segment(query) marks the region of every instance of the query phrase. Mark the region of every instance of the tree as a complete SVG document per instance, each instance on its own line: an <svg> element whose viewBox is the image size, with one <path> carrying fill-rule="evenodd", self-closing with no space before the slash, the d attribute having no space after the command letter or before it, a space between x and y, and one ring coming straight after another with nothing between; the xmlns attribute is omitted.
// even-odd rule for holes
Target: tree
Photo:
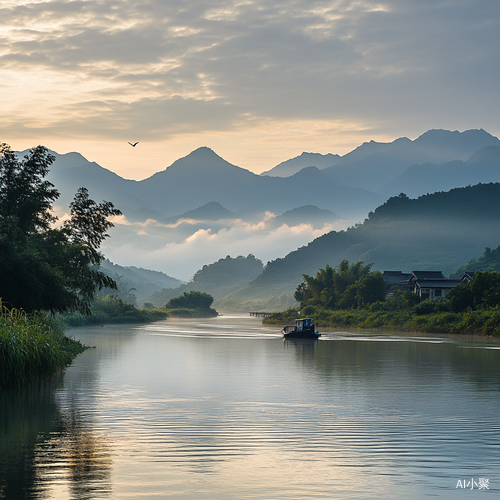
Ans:
<svg viewBox="0 0 500 500"><path fill-rule="evenodd" d="M78 311L84 314L90 314L90 304L97 290L106 287L116 289L116 283L98 268L105 257L97 250L107 235L106 231L113 226L107 217L122 214L109 201L98 204L89 198L87 189L80 188L70 206L70 219L58 227L54 227L58 220L52 213L52 203L60 196L55 186L45 179L55 158L42 146L35 147L20 161L7 144L0 144L0 295L5 305L30 312L41 310L52 312Z"/></svg>
<svg viewBox="0 0 500 500"><path fill-rule="evenodd" d="M303 275L304 281L298 286L294 295L295 299L300 302L301 309L310 306L326 309L347 309L367 306L372 303L385 299L386 289L386 284L380 272L371 272L371 264L366 265L362 262L351 264L345 259L335 269L326 264L325 269L320 269L315 277Z"/></svg>
<svg viewBox="0 0 500 500"><path fill-rule="evenodd" d="M185 292L180 296L172 299L166 304L165 308L168 309L186 308L187 309L198 309L205 310L210 309L211 305L214 300L213 296L204 292L194 291Z"/></svg>
<svg viewBox="0 0 500 500"><path fill-rule="evenodd" d="M481 308L494 308L500 305L500 273L496 272L487 272L475 271L473 276L469 284L460 284L449 291L447 295L447 301L449 308L452 312L460 312L469 309L475 310Z"/></svg>

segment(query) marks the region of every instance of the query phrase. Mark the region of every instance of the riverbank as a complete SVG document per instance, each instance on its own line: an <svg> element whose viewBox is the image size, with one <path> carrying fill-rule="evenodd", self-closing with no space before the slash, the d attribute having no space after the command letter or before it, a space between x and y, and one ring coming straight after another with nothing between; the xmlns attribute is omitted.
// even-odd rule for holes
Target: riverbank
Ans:
<svg viewBox="0 0 500 500"><path fill-rule="evenodd" d="M71 363L76 356L88 348L80 342L64 335L61 326L54 323L47 317L41 316L29 316L22 311L6 309L0 302L0 388L18 387L30 381L52 374L61 368Z"/></svg>
<svg viewBox="0 0 500 500"><path fill-rule="evenodd" d="M99 324L145 323L163 320L169 317L194 318L215 317L218 315L217 311L211 307L191 308L184 307L170 308L138 308L131 304L124 301L115 295L110 295L98 298L94 301L91 307L91 315L84 315L77 313L66 313L59 316L62 321L68 326L72 327Z"/></svg>
<svg viewBox="0 0 500 500"><path fill-rule="evenodd" d="M453 313L445 312L423 314L416 308L412 309L396 311L363 309L331 311L327 310L316 311L310 314L313 321L318 327L368 329L382 331L410 331L426 333L439 333L500 336L500 308ZM298 308L293 308L286 311L273 314L263 320L263 324L293 324L294 320L300 317Z"/></svg>

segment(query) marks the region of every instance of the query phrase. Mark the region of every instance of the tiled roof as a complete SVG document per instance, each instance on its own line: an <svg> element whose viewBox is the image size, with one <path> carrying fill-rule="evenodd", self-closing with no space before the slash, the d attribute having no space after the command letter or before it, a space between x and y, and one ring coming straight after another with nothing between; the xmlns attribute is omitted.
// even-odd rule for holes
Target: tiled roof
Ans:
<svg viewBox="0 0 500 500"><path fill-rule="evenodd" d="M440 271L413 271L412 275L412 279L414 276L417 280L426 279L446 279L442 272Z"/></svg>
<svg viewBox="0 0 500 500"><path fill-rule="evenodd" d="M421 288L452 288L463 281L460 280L442 279L435 280L429 279L417 280L417 285Z"/></svg>

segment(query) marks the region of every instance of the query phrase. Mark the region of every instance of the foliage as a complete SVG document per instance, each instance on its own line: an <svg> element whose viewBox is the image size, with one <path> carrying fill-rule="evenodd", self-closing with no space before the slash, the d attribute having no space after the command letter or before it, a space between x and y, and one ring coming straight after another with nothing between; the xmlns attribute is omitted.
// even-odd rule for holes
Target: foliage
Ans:
<svg viewBox="0 0 500 500"><path fill-rule="evenodd" d="M91 315L84 315L77 313L68 313L61 315L62 321L70 326L78 326L90 324L131 323L143 323L167 319L168 313L164 310L156 309L152 308L148 309L140 309L131 304L124 301L115 294L110 294L95 298L91 305Z"/></svg>
<svg viewBox="0 0 500 500"><path fill-rule="evenodd" d="M106 231L113 226L107 217L122 213L109 202L96 203L90 199L86 188L80 188L70 206L70 218L57 229L52 227L58 220L52 214L52 204L60 195L53 185L45 179L54 160L45 147L39 146L30 150L23 160L19 161L8 145L0 144L0 273L2 277L0 284L0 294L6 306L21 309L29 313L39 310L54 312L75 311L90 314L90 304L97 289L105 287L116 288L116 283L98 268L104 257L98 250L101 243L107 236Z"/></svg>
<svg viewBox="0 0 500 500"><path fill-rule="evenodd" d="M217 311L210 307L214 299L211 295L204 292L195 291L185 292L180 296L172 299L164 306L170 316L185 317L210 317L217 316Z"/></svg>
<svg viewBox="0 0 500 500"><path fill-rule="evenodd" d="M370 329L431 332L438 333L462 333L500 336L500 273L476 272L470 283L457 286L448 292L447 299L422 300L415 294L408 291L397 290L391 299L374 302L369 306L339 310L323 308L315 308L306 312L306 307L300 312L311 316L315 324L322 326L364 329ZM279 324L291 322L298 317L299 311L297 307L280 313L276 313L265 319L264 323Z"/></svg>
<svg viewBox="0 0 500 500"><path fill-rule="evenodd" d="M488 247L486 247L482 255L479 259L470 261L464 266L460 268L450 275L450 278L455 278L460 279L466 272L485 271L491 272L495 271L500 272L500 244L496 249L492 250Z"/></svg>
<svg viewBox="0 0 500 500"><path fill-rule="evenodd" d="M19 386L38 377L51 374L60 368L70 363L76 355L84 351L86 347L79 342L64 335L61 330L56 328L50 318L42 315L28 315L24 312L14 309L8 309L0 302L0 388Z"/></svg>
<svg viewBox="0 0 500 500"><path fill-rule="evenodd" d="M476 271L473 276L469 284L464 284L456 287L449 292L447 298L451 312L460 312L469 309L475 310L481 308L485 309L500 306L500 273L496 272L486 272Z"/></svg>
<svg viewBox="0 0 500 500"><path fill-rule="evenodd" d="M193 309L209 309L214 299L212 296L204 292L194 291L184 292L181 296L171 299L165 306L166 309L176 309L180 308Z"/></svg>
<svg viewBox="0 0 500 500"><path fill-rule="evenodd" d="M343 260L337 268L333 268L326 264L325 269L320 269L315 277L303 274L304 281L298 286L294 296L302 308L310 307L334 310L362 307L385 298L386 290L386 285L380 272L370 272L371 264L365 265L362 261L351 265L347 260Z"/></svg>

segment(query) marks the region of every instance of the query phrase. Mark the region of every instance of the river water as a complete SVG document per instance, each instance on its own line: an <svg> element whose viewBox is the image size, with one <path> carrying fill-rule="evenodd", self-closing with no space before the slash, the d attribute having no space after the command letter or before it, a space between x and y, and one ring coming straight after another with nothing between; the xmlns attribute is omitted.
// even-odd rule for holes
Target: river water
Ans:
<svg viewBox="0 0 500 500"><path fill-rule="evenodd" d="M265 499L396 499L500 497L500 343L497 339L426 335L325 332L319 342L284 342L278 328L263 326L259 319L240 316L224 316L205 320L170 320L147 325L74 328L69 334L96 348L81 354L70 367L53 379L21 390L0 392L0 498L67 499Z"/></svg>

